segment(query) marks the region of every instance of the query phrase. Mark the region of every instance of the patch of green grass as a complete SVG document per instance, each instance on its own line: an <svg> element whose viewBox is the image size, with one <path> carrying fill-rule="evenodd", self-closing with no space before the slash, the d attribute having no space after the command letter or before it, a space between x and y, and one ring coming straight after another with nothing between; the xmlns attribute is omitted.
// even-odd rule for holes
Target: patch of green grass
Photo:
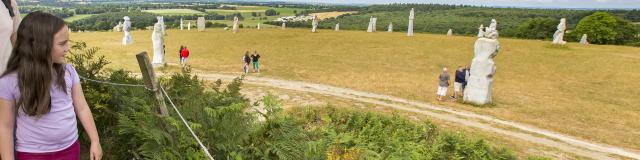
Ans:
<svg viewBox="0 0 640 160"><path fill-rule="evenodd" d="M552 43L546 45L543 47L553 49L559 49L568 50L570 49L568 45L550 44Z"/></svg>
<svg viewBox="0 0 640 160"><path fill-rule="evenodd" d="M534 156L530 156L532 157L527 157L527 160L553 160L550 158L546 157Z"/></svg>

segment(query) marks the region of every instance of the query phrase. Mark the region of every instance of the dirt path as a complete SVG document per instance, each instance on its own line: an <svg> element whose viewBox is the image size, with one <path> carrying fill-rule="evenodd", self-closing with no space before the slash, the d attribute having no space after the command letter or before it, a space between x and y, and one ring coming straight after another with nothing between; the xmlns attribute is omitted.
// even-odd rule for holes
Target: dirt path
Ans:
<svg viewBox="0 0 640 160"><path fill-rule="evenodd" d="M523 124L498 119L492 116L482 115L467 111L456 110L443 106L437 106L422 102L409 100L391 96L360 91L320 84L309 83L268 78L256 77L251 75L246 77L243 82L254 85L265 86L332 96L368 103L389 107L399 110L425 115L445 121L452 122L480 129L486 131L508 136L526 141L543 145L558 149L562 151L596 159L617 159L617 157L624 157L634 159L640 159L640 153L618 147L581 140L571 136L565 135ZM194 73L206 80L230 80L240 76L240 74L221 74L199 71L194 69Z"/></svg>

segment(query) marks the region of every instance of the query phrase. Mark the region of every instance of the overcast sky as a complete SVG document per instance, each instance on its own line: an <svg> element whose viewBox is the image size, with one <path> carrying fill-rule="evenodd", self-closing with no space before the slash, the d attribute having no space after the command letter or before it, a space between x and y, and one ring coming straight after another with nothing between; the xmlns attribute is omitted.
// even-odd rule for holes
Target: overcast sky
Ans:
<svg viewBox="0 0 640 160"><path fill-rule="evenodd" d="M450 4L463 4L474 5L493 6L516 7L531 7L554 8L631 8L640 9L640 0L277 0L277 1L300 2L332 3L345 4L353 3L362 4L376 4L399 3L427 3Z"/></svg>

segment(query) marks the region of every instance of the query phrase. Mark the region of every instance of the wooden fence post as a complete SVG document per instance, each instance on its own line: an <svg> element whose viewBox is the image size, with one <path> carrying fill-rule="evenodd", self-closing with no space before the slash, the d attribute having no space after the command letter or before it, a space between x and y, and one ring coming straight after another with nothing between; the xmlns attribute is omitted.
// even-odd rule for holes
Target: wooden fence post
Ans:
<svg viewBox="0 0 640 160"><path fill-rule="evenodd" d="M137 53L136 57L146 86L154 92L157 103L158 101L160 115L164 116L168 116L169 114L159 85L158 80L151 64L148 57L147 52L142 52L138 54Z"/></svg>

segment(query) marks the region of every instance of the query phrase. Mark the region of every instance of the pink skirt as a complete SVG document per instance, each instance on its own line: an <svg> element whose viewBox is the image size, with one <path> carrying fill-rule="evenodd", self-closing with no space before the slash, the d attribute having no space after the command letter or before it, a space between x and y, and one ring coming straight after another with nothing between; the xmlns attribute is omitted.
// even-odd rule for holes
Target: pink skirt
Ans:
<svg viewBox="0 0 640 160"><path fill-rule="evenodd" d="M17 152L17 160L79 160L80 158L80 145L78 139L74 144L67 148L63 150L55 152L41 153L33 153L21 152Z"/></svg>

